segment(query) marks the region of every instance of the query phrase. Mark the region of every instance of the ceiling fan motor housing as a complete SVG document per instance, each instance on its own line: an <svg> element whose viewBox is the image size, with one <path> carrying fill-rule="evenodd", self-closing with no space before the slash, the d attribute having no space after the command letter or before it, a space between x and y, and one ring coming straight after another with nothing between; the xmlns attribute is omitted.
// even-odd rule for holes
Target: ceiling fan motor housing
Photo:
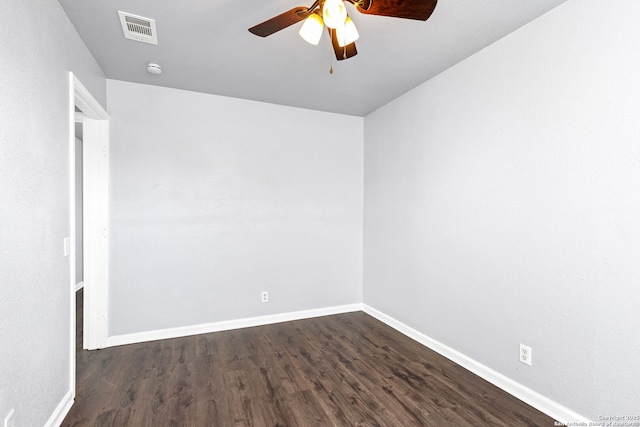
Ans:
<svg viewBox="0 0 640 427"><path fill-rule="evenodd" d="M349 1L353 4L359 7L360 9L367 10L370 8L373 0L357 0L351 1L353 0L346 0Z"/></svg>

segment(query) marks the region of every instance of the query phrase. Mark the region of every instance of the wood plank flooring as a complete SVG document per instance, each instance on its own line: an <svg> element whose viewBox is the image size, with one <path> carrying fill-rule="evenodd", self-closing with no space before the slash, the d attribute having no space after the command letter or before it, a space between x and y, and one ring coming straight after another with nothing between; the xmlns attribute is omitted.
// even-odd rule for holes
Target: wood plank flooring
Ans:
<svg viewBox="0 0 640 427"><path fill-rule="evenodd" d="M168 340L123 346L88 352L78 349L76 402L62 425L69 426L376 426L553 426L553 420L455 364L362 312L352 313Z"/></svg>

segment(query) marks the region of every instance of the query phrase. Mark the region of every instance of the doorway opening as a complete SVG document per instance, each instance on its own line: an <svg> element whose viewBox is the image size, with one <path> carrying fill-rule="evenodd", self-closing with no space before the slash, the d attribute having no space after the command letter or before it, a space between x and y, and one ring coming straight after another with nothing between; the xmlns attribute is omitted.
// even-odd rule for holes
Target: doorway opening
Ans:
<svg viewBox="0 0 640 427"><path fill-rule="evenodd" d="M108 289L108 190L109 118L107 113L100 104L73 74L69 72L69 112L70 218L70 285L70 386L75 397L76 351L76 290L82 287L83 329L82 345L86 349L98 349L106 346L108 331L107 327Z"/></svg>
<svg viewBox="0 0 640 427"><path fill-rule="evenodd" d="M86 116L76 105L74 117L75 125L75 204L75 223L76 221L75 231L76 253L75 257L76 267L76 292L83 288L83 271L84 267L83 250L83 161L82 157L83 153L83 121Z"/></svg>

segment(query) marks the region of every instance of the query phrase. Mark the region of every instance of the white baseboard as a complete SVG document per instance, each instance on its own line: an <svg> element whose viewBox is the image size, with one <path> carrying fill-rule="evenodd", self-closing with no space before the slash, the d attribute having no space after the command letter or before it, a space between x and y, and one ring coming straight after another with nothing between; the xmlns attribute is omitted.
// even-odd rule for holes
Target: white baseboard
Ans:
<svg viewBox="0 0 640 427"><path fill-rule="evenodd" d="M158 340L237 329L271 324L290 321L364 310L361 303L347 305L330 307L263 316L196 325L120 335L111 336L107 338L107 347Z"/></svg>
<svg viewBox="0 0 640 427"><path fill-rule="evenodd" d="M580 425L590 425L591 420L536 392L463 354L431 338L393 318L363 303L363 311L414 340L447 358L531 406L551 417L555 420L566 424L573 423Z"/></svg>
<svg viewBox="0 0 640 427"><path fill-rule="evenodd" d="M62 423L64 419L73 405L74 401L73 391L69 390L65 395L52 414L49 419L44 426L47 427L59 427Z"/></svg>
<svg viewBox="0 0 640 427"><path fill-rule="evenodd" d="M77 282L75 289L76 292L83 288L84 286L84 282L82 281L78 283Z"/></svg>

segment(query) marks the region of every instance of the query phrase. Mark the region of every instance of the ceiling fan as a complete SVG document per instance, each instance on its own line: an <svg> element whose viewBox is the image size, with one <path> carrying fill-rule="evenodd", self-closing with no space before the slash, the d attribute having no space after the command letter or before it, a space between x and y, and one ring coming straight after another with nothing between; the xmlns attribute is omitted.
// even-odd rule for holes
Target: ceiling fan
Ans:
<svg viewBox="0 0 640 427"><path fill-rule="evenodd" d="M357 55L355 41L359 36L354 24L348 15L345 6L346 2L353 4L360 13L425 21L430 17L436 6L438 0L316 0L310 7L298 6L248 29L252 33L262 37L266 37L305 19L299 34L309 43L317 45L325 25L329 32L332 44L337 60L343 60Z"/></svg>

